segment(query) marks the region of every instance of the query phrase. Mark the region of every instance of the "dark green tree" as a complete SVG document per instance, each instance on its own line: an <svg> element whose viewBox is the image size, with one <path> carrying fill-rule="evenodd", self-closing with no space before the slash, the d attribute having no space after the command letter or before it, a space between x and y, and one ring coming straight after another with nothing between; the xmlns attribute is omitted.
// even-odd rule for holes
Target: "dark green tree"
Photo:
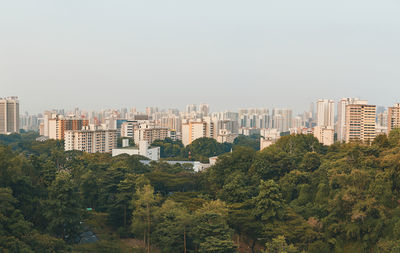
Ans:
<svg viewBox="0 0 400 253"><path fill-rule="evenodd" d="M198 248L198 252L228 253L232 252L236 252L236 250L232 240L233 231L229 227L227 221L227 208L225 204L221 201L217 200L218 201L212 201L204 204L202 208L198 210L195 214L195 218L194 225L192 232L194 237L194 241Z"/></svg>
<svg viewBox="0 0 400 253"><path fill-rule="evenodd" d="M74 185L71 177L69 171L60 171L51 185L48 190L49 198L46 202L45 210L44 214L48 222L48 231L58 237L68 241L72 241L80 230L81 212L81 208L79 198L76 187Z"/></svg>

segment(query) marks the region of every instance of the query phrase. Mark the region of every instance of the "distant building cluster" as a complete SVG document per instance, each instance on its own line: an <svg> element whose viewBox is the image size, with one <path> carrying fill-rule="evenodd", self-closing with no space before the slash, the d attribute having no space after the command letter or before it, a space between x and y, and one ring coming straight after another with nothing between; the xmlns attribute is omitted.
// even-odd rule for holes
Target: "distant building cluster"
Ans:
<svg viewBox="0 0 400 253"><path fill-rule="evenodd" d="M139 154L152 159L159 159L159 149L152 147L153 141L169 138L175 141L180 139L185 146L202 137L212 138L221 143L227 142L232 143L240 135L259 137L261 150L274 143L282 136L292 134L313 134L323 145L330 145L337 141L371 143L376 136L383 133L389 133L392 129L400 127L400 103L396 103L391 107L387 108L369 104L368 101L355 98L343 98L336 102L330 99L320 99L312 103L309 109L301 114L294 115L292 109L282 108L250 108L233 111L211 112L208 104L190 104L182 111L175 109L160 110L156 107L147 107L143 113L133 108L111 109L96 111L87 111L76 108L70 111L60 110L50 110L38 115L19 114L19 101L17 97L0 98L0 134L18 133L21 129L27 131L32 130L41 132L41 141L48 139L63 140L65 145L65 150L79 150L92 153L98 152L115 154L120 153ZM117 150L117 138L130 139L136 146Z"/></svg>

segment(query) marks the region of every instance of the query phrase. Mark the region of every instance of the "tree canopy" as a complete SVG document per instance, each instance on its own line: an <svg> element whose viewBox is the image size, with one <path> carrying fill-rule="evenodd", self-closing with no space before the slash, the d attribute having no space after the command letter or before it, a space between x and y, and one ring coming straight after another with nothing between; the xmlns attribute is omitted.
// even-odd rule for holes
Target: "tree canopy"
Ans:
<svg viewBox="0 0 400 253"><path fill-rule="evenodd" d="M388 135L380 135L369 145L357 143L336 143L328 147L321 144L312 135L296 135L284 136L275 144L261 151L243 143L240 139L233 145L222 144L207 138L197 140L187 147L171 140L156 143L164 148L164 155L175 158L191 159L205 159L211 156L218 156L217 163L204 171L197 173L187 166L169 164L161 161L143 165L137 156L119 156L113 157L109 154L91 154L75 151L64 152L61 141L35 142L35 134L27 133L0 137L0 252L73 252L78 249L75 239L84 231L89 212L103 216L106 224L101 227L108 233L117 233L120 238L133 238L143 243L142 249L150 252L266 252L398 252L400 238L400 132L397 128ZM123 252L114 240L99 239L97 252Z"/></svg>

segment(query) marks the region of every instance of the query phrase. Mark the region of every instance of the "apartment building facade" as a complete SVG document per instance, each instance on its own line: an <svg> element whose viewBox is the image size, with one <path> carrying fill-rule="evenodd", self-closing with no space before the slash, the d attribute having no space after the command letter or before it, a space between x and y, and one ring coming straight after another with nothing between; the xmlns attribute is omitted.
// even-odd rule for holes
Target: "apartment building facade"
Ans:
<svg viewBox="0 0 400 253"><path fill-rule="evenodd" d="M346 142L354 142L371 143L374 139L376 135L376 105L358 104L350 104L346 106L346 115L345 117L346 121L345 126L346 132Z"/></svg>
<svg viewBox="0 0 400 253"><path fill-rule="evenodd" d="M0 98L0 134L4 134L17 133L19 132L19 102L18 97L9 97L5 98Z"/></svg>
<svg viewBox="0 0 400 253"><path fill-rule="evenodd" d="M390 133L390 131L396 128L400 128L400 103L396 103L393 107L389 107L388 110L388 118L387 123L388 133Z"/></svg>
<svg viewBox="0 0 400 253"><path fill-rule="evenodd" d="M91 153L111 153L113 149L117 147L117 130L93 130L85 129L83 130L69 130L65 131L65 137L64 148L66 151L73 150L77 150L86 152Z"/></svg>

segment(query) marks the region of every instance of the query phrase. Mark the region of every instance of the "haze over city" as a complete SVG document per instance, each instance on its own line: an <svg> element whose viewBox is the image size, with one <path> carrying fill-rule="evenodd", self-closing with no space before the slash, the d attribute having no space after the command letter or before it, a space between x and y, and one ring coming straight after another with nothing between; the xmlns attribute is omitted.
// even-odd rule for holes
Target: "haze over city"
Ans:
<svg viewBox="0 0 400 253"><path fill-rule="evenodd" d="M142 110L147 106L184 109L186 104L206 102L210 104L212 110L218 110L257 107L285 107L300 112L308 109L310 102L322 98L338 100L342 97L361 97L373 104L389 106L396 102L400 91L400 75L398 69L400 56L399 1L336 1L332 2L312 1L200 1L41 1L42 4L26 1L4 1L0 10L0 27L2 34L0 41L0 85L3 96L20 96L22 112L38 113L50 108L71 108L78 107L87 109L118 108L135 106Z"/></svg>

